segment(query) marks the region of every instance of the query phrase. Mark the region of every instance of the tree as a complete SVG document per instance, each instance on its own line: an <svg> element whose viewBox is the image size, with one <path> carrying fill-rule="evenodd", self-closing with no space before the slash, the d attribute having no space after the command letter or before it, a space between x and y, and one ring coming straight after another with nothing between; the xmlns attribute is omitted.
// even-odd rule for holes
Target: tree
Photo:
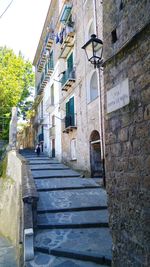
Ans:
<svg viewBox="0 0 150 267"><path fill-rule="evenodd" d="M0 130L2 130L0 133L0 137L4 139L8 139L9 125L10 118L11 114L11 108L16 105L19 109L19 114L25 115L26 111L31 107L31 101L26 101L30 94L30 88L34 86L34 74L32 69L32 65L29 61L24 59L21 53L17 56L12 50L5 47L0 47Z"/></svg>

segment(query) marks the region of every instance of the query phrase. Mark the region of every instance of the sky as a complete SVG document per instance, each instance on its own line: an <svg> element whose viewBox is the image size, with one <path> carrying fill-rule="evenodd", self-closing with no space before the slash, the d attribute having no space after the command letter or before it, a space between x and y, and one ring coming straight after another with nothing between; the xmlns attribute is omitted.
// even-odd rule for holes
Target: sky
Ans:
<svg viewBox="0 0 150 267"><path fill-rule="evenodd" d="M45 21L49 6L50 0L0 0L0 46L5 46L5 45L9 48L13 49L17 55L20 50L24 57L32 62L34 58L43 27ZM4 11L11 1L12 3L3 16L1 16Z"/></svg>

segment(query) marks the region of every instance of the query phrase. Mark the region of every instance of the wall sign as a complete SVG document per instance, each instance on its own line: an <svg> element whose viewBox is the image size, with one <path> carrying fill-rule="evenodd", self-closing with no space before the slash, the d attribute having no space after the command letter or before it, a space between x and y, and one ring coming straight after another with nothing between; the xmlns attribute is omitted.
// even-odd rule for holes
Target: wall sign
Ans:
<svg viewBox="0 0 150 267"><path fill-rule="evenodd" d="M107 92L107 113L110 113L123 107L129 104L129 85L128 78L124 80L116 86L111 89Z"/></svg>

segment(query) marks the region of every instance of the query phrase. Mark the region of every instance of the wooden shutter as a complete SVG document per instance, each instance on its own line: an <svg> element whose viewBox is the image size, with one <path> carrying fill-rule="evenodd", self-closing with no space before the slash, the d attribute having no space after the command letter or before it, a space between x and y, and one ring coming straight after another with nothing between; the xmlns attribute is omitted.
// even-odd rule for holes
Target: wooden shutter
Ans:
<svg viewBox="0 0 150 267"><path fill-rule="evenodd" d="M68 73L70 73L73 69L73 53L70 53L72 54L68 57L67 61L67 65Z"/></svg>
<svg viewBox="0 0 150 267"><path fill-rule="evenodd" d="M72 97L71 99L70 97L69 103L69 107L70 121L70 126L74 126L75 124L74 111L74 97Z"/></svg>
<svg viewBox="0 0 150 267"><path fill-rule="evenodd" d="M69 118L69 100L66 104L66 112L65 125L66 129L69 125L70 127Z"/></svg>

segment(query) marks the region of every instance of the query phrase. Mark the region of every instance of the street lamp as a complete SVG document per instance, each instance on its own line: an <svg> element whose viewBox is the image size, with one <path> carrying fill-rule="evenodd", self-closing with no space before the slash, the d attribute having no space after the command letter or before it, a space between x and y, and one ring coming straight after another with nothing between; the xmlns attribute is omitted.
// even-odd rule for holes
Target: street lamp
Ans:
<svg viewBox="0 0 150 267"><path fill-rule="evenodd" d="M94 68L100 68L100 66L102 63L103 44L103 42L99 39L97 38L95 34L92 34L90 39L85 45L81 48L85 50L88 61L90 61L94 66Z"/></svg>

